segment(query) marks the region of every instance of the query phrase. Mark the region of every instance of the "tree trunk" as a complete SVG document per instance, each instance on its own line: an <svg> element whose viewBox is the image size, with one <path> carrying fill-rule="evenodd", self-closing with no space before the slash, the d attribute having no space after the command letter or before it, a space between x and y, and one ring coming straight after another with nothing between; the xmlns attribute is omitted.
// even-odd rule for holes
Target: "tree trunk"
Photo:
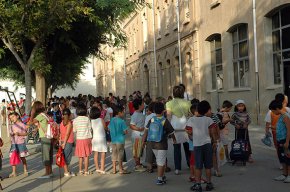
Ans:
<svg viewBox="0 0 290 192"><path fill-rule="evenodd" d="M29 68L30 67L26 67L24 70L25 78L25 89L26 93L25 91L26 96L25 101L25 112L26 114L30 114L31 107L32 101L32 89L31 72Z"/></svg>
<svg viewBox="0 0 290 192"><path fill-rule="evenodd" d="M36 85L36 100L41 101L44 105L46 104L45 89L46 89L45 84L45 79L43 75L39 72L35 71L35 73L36 81L35 79Z"/></svg>

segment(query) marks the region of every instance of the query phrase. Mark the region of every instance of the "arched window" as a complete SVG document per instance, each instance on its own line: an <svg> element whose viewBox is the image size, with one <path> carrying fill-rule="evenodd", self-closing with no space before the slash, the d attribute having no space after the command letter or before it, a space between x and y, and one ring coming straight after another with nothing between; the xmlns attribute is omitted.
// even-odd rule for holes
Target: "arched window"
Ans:
<svg viewBox="0 0 290 192"><path fill-rule="evenodd" d="M247 24L240 24L231 28L230 31L232 34L233 54L234 83L234 87L239 88L244 87L248 87L249 85L249 64L248 43L248 28Z"/></svg>
<svg viewBox="0 0 290 192"><path fill-rule="evenodd" d="M215 34L206 39L210 42L210 47L211 65L212 83L212 89L214 90L218 89L218 90L223 88L223 74L222 55L221 36L220 34Z"/></svg>

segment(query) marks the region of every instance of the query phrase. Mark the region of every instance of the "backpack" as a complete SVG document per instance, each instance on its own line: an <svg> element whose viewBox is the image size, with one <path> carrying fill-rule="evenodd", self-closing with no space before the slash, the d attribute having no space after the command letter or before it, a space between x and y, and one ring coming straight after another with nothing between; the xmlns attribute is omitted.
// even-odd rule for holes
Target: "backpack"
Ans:
<svg viewBox="0 0 290 192"><path fill-rule="evenodd" d="M156 117L153 117L150 121L149 129L148 134L147 141L158 142L160 142L162 140L163 132L163 126L162 122L166 120L165 119L164 117L160 118L159 118L155 116Z"/></svg>
<svg viewBox="0 0 290 192"><path fill-rule="evenodd" d="M223 118L223 114L222 113L218 113L216 114L220 121L218 124L219 129L221 130L225 128L225 124L223 123L222 122Z"/></svg>

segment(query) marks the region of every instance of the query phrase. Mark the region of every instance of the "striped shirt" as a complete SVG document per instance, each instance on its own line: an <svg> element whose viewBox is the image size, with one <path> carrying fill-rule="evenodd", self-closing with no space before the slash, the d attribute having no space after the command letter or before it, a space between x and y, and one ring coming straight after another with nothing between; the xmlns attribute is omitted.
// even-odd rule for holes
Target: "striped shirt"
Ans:
<svg viewBox="0 0 290 192"><path fill-rule="evenodd" d="M92 130L90 119L86 116L79 116L73 120L73 130L76 134L76 139L83 140L81 139L85 139L92 138L92 134L91 130Z"/></svg>

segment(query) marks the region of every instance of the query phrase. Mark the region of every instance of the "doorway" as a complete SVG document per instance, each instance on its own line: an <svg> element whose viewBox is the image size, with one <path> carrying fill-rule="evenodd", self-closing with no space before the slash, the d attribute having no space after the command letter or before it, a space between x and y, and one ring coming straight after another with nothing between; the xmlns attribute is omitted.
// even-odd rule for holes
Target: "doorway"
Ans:
<svg viewBox="0 0 290 192"><path fill-rule="evenodd" d="M288 96L288 100L290 97L290 61L285 61L283 62L284 66L284 70L283 68L284 74L284 94ZM288 105L289 107L289 103L288 101Z"/></svg>

